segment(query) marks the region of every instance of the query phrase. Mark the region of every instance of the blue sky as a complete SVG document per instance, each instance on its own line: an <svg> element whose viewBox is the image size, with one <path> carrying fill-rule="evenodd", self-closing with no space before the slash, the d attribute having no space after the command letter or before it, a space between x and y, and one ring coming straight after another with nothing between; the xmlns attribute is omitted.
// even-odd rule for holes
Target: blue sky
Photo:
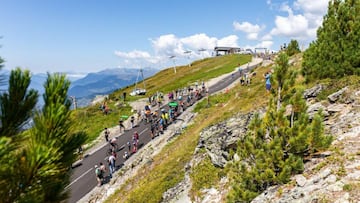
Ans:
<svg viewBox="0 0 360 203"><path fill-rule="evenodd" d="M296 39L305 47L316 38L316 30L322 21L322 16L326 13L328 0L294 0L290 1L274 0L254 0L250 1L230 0L223 1L215 0L107 0L63 0L59 1L43 0L0 0L1 9L0 16L0 56L5 59L5 69L11 69L18 67L29 69L34 73L45 72L95 72L108 68L124 67L137 68L147 66L158 68L170 67L174 64L181 65L200 58L211 56L214 46L234 46L245 48L265 47L271 50L278 50L281 44L287 43L292 39ZM198 49L207 49L199 53ZM192 51L186 55L184 51ZM168 58L175 55L174 59Z"/></svg>

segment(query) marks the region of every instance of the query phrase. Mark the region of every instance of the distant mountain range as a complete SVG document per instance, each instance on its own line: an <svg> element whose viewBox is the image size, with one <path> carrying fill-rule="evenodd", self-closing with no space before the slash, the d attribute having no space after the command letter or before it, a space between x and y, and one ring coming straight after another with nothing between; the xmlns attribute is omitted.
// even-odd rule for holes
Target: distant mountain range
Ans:
<svg viewBox="0 0 360 203"><path fill-rule="evenodd" d="M115 90L135 83L138 75L139 70L135 69L125 68L116 68L114 69L106 69L102 71L95 73L90 73L82 79L77 80L73 82L71 87L69 91L69 95L78 97L76 98L93 97L99 94L106 94L110 93ZM147 68L143 69L144 79L151 76L158 72L158 69ZM142 80L141 75L138 80Z"/></svg>
<svg viewBox="0 0 360 203"><path fill-rule="evenodd" d="M89 73L84 77L85 74L80 74L66 73L69 80L72 81L68 94L70 96L74 96L77 98L79 106L84 106L88 105L91 100L97 95L102 95L111 93L115 90L135 83L139 73L139 69L125 68L115 68L111 69L107 69L94 73ZM37 89L40 95L44 93L43 85L47 78L47 74L41 73L37 74L33 74L31 80L30 88ZM159 71L158 69L150 68L144 68L143 71L144 78L150 77ZM10 73L8 70L2 70L2 74L7 80ZM1 87L1 89L7 89L7 84ZM142 80L141 74L138 80Z"/></svg>

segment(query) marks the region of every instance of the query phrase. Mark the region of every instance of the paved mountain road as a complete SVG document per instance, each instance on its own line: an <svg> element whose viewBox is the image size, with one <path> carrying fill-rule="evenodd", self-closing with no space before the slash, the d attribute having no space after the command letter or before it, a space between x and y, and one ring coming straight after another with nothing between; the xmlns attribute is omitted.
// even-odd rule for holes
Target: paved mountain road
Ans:
<svg viewBox="0 0 360 203"><path fill-rule="evenodd" d="M77 166L73 168L73 173L71 177L71 182L66 188L66 190L70 190L70 196L68 200L69 203L73 203L78 201L95 187L96 187L97 183L94 166L99 164L101 161L108 168L106 157L107 150L109 149L109 145L110 144L106 143L96 151L77 163ZM150 130L150 125L144 122L140 122L136 127L127 131L121 135L117 135L117 142L118 146L123 146L120 151L117 152L116 166L121 167L125 161L122 156L124 155L125 150L129 150L126 144L129 140L132 144L132 138L135 131L139 132L139 149L146 144L151 141ZM233 73L223 78L213 85L208 88L209 94L212 94L219 91L224 89L233 83L234 81L239 79L239 71L234 71ZM247 71L256 67L260 62L242 69ZM245 67L245 65L241 66Z"/></svg>

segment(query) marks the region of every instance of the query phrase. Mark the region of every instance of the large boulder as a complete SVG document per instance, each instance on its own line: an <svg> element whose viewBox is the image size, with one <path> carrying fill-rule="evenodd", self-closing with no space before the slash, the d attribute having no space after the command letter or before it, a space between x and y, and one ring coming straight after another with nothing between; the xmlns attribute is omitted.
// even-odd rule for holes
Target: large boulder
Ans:
<svg viewBox="0 0 360 203"><path fill-rule="evenodd" d="M341 96L342 96L344 92L348 90L348 87L345 87L340 90L328 96L328 98L329 102L334 103L339 100Z"/></svg>
<svg viewBox="0 0 360 203"><path fill-rule="evenodd" d="M215 166L223 168L227 162L232 157L229 157L229 153L230 149L236 150L237 143L245 134L247 130L247 127L254 115L254 113L250 113L248 114L242 114L229 119L225 121L209 127L201 132L199 142L196 151L201 150L199 149L204 148L209 156L212 162Z"/></svg>
<svg viewBox="0 0 360 203"><path fill-rule="evenodd" d="M321 109L322 111L322 115L323 113L324 117L328 117L329 115L329 111L328 113L327 109L322 103L318 102L313 104L312 104L308 106L307 112L309 116L309 120L310 119L312 120L315 114L319 112Z"/></svg>
<svg viewBox="0 0 360 203"><path fill-rule="evenodd" d="M319 84L311 88L304 91L303 95L305 99L312 98L316 97L321 91L325 89L325 86L321 84Z"/></svg>

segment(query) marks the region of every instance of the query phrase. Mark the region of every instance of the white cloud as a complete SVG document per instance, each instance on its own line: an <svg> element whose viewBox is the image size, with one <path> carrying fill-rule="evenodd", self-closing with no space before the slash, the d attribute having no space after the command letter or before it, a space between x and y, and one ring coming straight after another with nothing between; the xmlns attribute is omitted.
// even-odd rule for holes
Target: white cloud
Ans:
<svg viewBox="0 0 360 203"><path fill-rule="evenodd" d="M238 22L234 22L233 25L236 31L237 30L242 31L248 33L252 33L259 32L261 30L260 26L256 24L254 25L248 22L244 22L240 23Z"/></svg>
<svg viewBox="0 0 360 203"><path fill-rule="evenodd" d="M247 35L247 39L252 40L256 40L258 37L259 32L264 29L264 26L262 26L262 27L256 24L254 25L248 22L243 22L241 23L237 22L233 22L233 26L235 30L245 32Z"/></svg>
<svg viewBox="0 0 360 203"><path fill-rule="evenodd" d="M271 49L272 45L274 44L273 41L269 40L264 40L266 41L261 41L260 43L256 45L256 48L264 48Z"/></svg>
<svg viewBox="0 0 360 203"><path fill-rule="evenodd" d="M308 24L308 20L302 15L293 15L292 12L289 12L289 16L285 17L280 16L276 16L275 23L276 27L275 28L271 30L270 34L273 35L277 35L296 38L298 39L301 38L306 38L307 36Z"/></svg>
<svg viewBox="0 0 360 203"><path fill-rule="evenodd" d="M196 34L182 38L179 38L173 34L162 35L154 39L150 39L153 49L154 55L149 54L148 52L135 50L130 52L115 51L115 55L123 59L123 61L127 66L132 65L139 66L138 64L150 63L152 64L167 63L170 61L168 56L176 56L177 64L181 64L182 59L184 63L188 63L189 55L183 52L191 50L191 58L193 59L207 57L211 56L215 46L225 46L238 47L238 37L235 35L230 35L223 38L219 39L215 37L210 37L203 33L199 33L201 34ZM200 54L200 50L204 50ZM159 65L163 67L163 64Z"/></svg>
<svg viewBox="0 0 360 203"><path fill-rule="evenodd" d="M149 58L151 57L149 53L144 51L133 50L135 51L127 52L115 51L115 55L121 57L121 58L134 59L138 59Z"/></svg>
<svg viewBox="0 0 360 203"><path fill-rule="evenodd" d="M218 39L214 37L210 37L203 33L199 34L197 34L183 38L180 39L180 42L188 49L192 50L207 49L212 49L216 46Z"/></svg>
<svg viewBox="0 0 360 203"><path fill-rule="evenodd" d="M320 25L321 27L323 17L327 11L327 8L329 0L296 0L293 5L292 9L287 3L283 3L279 9L288 13L288 16L282 16L278 15L275 19L275 26L268 35L273 36L283 36L307 42L313 41L316 37L316 31ZM298 13L294 14L293 10L294 10ZM266 34L262 39L265 39Z"/></svg>
<svg viewBox="0 0 360 203"><path fill-rule="evenodd" d="M315 1L309 0L298 0L294 2L294 9L302 11L306 19L308 19L310 29L313 28L318 28L322 23L323 17L326 12L327 12L328 4L329 0L319 0Z"/></svg>
<svg viewBox="0 0 360 203"><path fill-rule="evenodd" d="M258 37L258 33L250 33L248 34L247 35L247 39L252 40L256 40Z"/></svg>
<svg viewBox="0 0 360 203"><path fill-rule="evenodd" d="M260 39L264 41L272 40L272 35L271 34L267 34L265 35Z"/></svg>
<svg viewBox="0 0 360 203"><path fill-rule="evenodd" d="M235 35L231 35L226 37L225 37L221 39L217 40L216 45L217 46L236 47L238 47L238 42L237 44L238 38L239 37ZM213 45L212 50L214 47Z"/></svg>
<svg viewBox="0 0 360 203"><path fill-rule="evenodd" d="M306 13L310 13L322 16L323 14L327 12L327 8L329 0L298 0L294 2L294 8L297 9L305 11L303 12Z"/></svg>

